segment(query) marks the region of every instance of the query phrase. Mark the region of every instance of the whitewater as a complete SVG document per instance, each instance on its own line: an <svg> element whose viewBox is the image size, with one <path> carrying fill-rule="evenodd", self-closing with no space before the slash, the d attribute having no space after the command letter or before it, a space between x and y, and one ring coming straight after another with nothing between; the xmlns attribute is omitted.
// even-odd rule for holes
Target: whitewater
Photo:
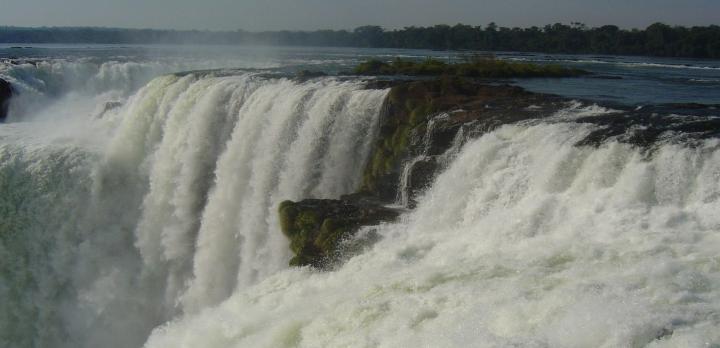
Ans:
<svg viewBox="0 0 720 348"><path fill-rule="evenodd" d="M320 273L305 269L280 272L248 290L237 293L221 305L155 330L148 347L271 347L288 346L311 347L471 347L708 347L720 340L720 306L718 302L720 279L718 197L719 155L717 140L711 140L694 149L666 144L650 158L629 146L612 142L597 149L571 146L588 130L582 125L506 126L467 145L421 200L417 210L404 216L403 221L380 228L383 239L370 251L354 258L336 272Z"/></svg>
<svg viewBox="0 0 720 348"><path fill-rule="evenodd" d="M572 103L544 119L505 125L475 138L462 138L446 157L445 168L396 222L369 227L381 237L376 244L331 271L289 267L289 243L280 230L276 208L284 200L338 197L356 190L375 140L387 89L371 89L360 79L328 77L299 80L252 70L218 70L173 74L179 65L115 62L102 64L58 61L48 65L5 66L0 74L24 91L11 105L11 116L0 130L0 347L704 347L720 346L720 173L720 140L712 138L691 142L668 135L648 150L609 137L598 146L576 145L599 126L574 120L613 112L609 109Z"/></svg>
<svg viewBox="0 0 720 348"><path fill-rule="evenodd" d="M10 346L140 346L151 329L181 313L192 313L225 299L233 292L288 266L289 252L286 239L280 234L275 210L280 201L311 196L325 199L349 192L357 186L374 131L385 90L365 90L360 83L326 79L299 83L284 79L267 79L251 74L221 77L192 74L157 78L139 91L120 110L112 110L101 117L12 123L2 127L2 170L4 219L2 248L3 302L2 338ZM87 123L94 124L80 132L62 132L68 128L77 130Z"/></svg>

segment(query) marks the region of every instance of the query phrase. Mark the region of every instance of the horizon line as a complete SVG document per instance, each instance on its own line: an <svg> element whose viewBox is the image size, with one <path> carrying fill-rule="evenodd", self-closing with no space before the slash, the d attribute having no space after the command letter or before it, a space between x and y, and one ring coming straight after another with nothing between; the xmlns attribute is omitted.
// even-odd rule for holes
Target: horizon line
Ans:
<svg viewBox="0 0 720 348"><path fill-rule="evenodd" d="M643 30L655 24L661 24L676 28L711 27L717 27L719 24L697 25L684 25L670 24L660 21L654 22L644 27L623 27L619 25L610 23L592 27L581 22L571 21L569 23L563 22L548 23L542 26L533 25L527 26L506 26L500 25L494 22L490 22L484 25L474 25L461 23L449 24L416 25L406 26L399 28L387 28L384 26L371 24L361 25L353 28L337 29L322 28L316 29L287 29L261 30L253 31L240 28L234 29L184 29L137 27L93 26L64 26L60 25L44 26L30 26L0 25L0 29L91 29L112 30L163 31L186 32L204 32L219 33L236 32L259 33L284 32L297 32L344 31L351 32L358 28L367 27L379 27L386 31L400 31L409 28L430 28L438 26L446 26L453 27L459 25L469 26L475 28L480 27L485 29L491 24L495 24L498 28L521 29L526 29L537 28L542 29L547 26L558 24L572 26L579 24L588 29L600 28L606 26L615 26L622 30Z"/></svg>

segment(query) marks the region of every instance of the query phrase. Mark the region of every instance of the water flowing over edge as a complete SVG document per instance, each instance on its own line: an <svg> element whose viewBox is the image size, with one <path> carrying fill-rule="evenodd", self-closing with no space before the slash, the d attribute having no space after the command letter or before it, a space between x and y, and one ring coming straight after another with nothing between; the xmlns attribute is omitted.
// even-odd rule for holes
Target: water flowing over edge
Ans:
<svg viewBox="0 0 720 348"><path fill-rule="evenodd" d="M405 215L400 222L376 228L382 239L369 251L353 258L335 272L316 272L309 269L286 270L235 294L218 306L156 329L145 346L264 347L398 347L421 346L446 347L652 347L705 346L720 341L720 308L718 302L720 279L718 199L720 195L720 144L713 138L692 147L667 140L651 152L610 139L600 147L574 146L598 126L574 123L536 121L502 127L468 143L419 200L418 209ZM594 109L571 106L551 119L558 121L571 117L567 114L588 115Z"/></svg>
<svg viewBox="0 0 720 348"><path fill-rule="evenodd" d="M126 100L155 77L181 71L220 69L230 67L234 69L269 68L278 66L278 62L267 60L218 58L201 60L176 58L158 58L118 57L88 58L0 59L0 78L10 83L17 92L11 103L10 122L44 119L64 120L69 117L65 112L76 111L91 112L97 116L110 107L115 107Z"/></svg>
<svg viewBox="0 0 720 348"><path fill-rule="evenodd" d="M385 90L365 90L362 83L323 79L300 83L284 79L266 79L250 74L222 77L200 74L158 77L129 99L124 106L90 122L105 123L114 128L106 144L89 150L44 139L32 147L10 142L2 144L0 167L7 194L2 203L14 221L6 221L0 251L3 278L10 281L0 288L4 298L14 299L0 320L3 343L45 346L140 346L152 328L182 313L192 313L226 299L231 293L287 267L289 249L277 226L276 207L281 200L309 197L329 198L353 191L359 183L361 170L371 144ZM13 125L14 129L48 127L40 122Z"/></svg>
<svg viewBox="0 0 720 348"><path fill-rule="evenodd" d="M0 183L4 184L0 207L7 218L0 225L0 273L12 282L0 285L0 297L12 299L8 310L0 312L0 341L3 345L155 347L198 347L439 346L535 347L702 346L720 342L718 232L718 143L714 138L693 144L661 140L650 152L609 139L597 147L576 144L599 126L573 123L575 119L614 112L578 102L543 120L504 126L477 139L458 138L442 161L445 170L418 200L418 207L395 223L372 228L382 241L333 272L322 273L306 269L287 269L288 245L279 230L275 209L282 199L333 198L357 189L387 90L365 90L362 83L327 78L300 82L246 75L219 77L202 73L157 78L133 95L134 87L122 88L124 78L108 83L108 89L71 85L76 92L101 95L78 109L85 113L107 94L120 96L123 106L63 119L67 130L58 133L59 122L16 123L0 132Z"/></svg>

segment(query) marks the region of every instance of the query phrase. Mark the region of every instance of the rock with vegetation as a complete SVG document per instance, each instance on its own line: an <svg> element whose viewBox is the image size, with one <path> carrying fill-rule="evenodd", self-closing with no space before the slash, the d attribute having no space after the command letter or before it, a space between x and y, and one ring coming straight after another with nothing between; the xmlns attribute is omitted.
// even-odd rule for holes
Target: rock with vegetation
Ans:
<svg viewBox="0 0 720 348"><path fill-rule="evenodd" d="M404 82L392 87L383 106L378 136L364 171L361 191L382 201L391 202L398 197L397 191L403 164L411 158L422 155L433 156L444 154L453 144L456 136L461 129L469 138L478 136L501 125L551 114L563 106L565 100L556 96L528 92L521 88L513 86L481 83L473 80L455 77L444 77L439 79ZM430 180L434 175L422 175Z"/></svg>
<svg viewBox="0 0 720 348"><path fill-rule="evenodd" d="M295 256L289 264L297 266L309 265L321 269L328 269L345 257L352 255L374 240L372 234L358 241L356 234L362 226L371 226L395 219L400 212L384 205L395 203L403 165L411 158L418 158L410 169L407 187L409 194L408 208L414 207L414 200L443 168L440 159L453 145L460 131L472 138L501 125L550 114L564 105L564 100L555 96L527 92L521 88L507 85L493 85L456 77L444 77L431 80L399 81L373 81L369 85L379 88L391 88L382 108L378 135L364 171L362 186L357 193L334 200L305 199L298 202L285 201L278 207L282 230L290 241L290 247Z"/></svg>
<svg viewBox="0 0 720 348"><path fill-rule="evenodd" d="M547 77L575 77L590 74L586 71L573 68L568 68L553 64L547 65L542 65L524 62L514 62L497 59L491 56L470 56L457 63L447 63L440 60L429 58L423 61L415 61L399 59L389 62L373 59L360 64L352 71L356 74L374 76L383 75L428 76L456 76L478 78L524 78Z"/></svg>
<svg viewBox="0 0 720 348"><path fill-rule="evenodd" d="M3 79L0 79L0 122L6 119L8 113L9 105L10 100L13 94L13 90L11 84Z"/></svg>
<svg viewBox="0 0 720 348"><path fill-rule="evenodd" d="M400 211L349 196L338 200L308 199L298 202L287 201L280 203L279 212L281 229L290 241L290 247L295 256L289 263L293 266L313 266L320 269L328 269L344 256L353 254L353 250L359 250L374 240L373 236L368 236L363 240L352 239L362 226L375 225L395 219Z"/></svg>

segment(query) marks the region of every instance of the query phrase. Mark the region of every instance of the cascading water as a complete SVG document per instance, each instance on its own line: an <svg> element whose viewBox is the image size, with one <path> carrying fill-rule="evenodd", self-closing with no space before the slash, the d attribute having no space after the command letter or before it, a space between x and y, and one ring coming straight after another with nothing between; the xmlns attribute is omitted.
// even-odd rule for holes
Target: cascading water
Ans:
<svg viewBox="0 0 720 348"><path fill-rule="evenodd" d="M10 82L17 91L17 95L13 98L10 122L23 121L34 119L65 119L67 115L58 114L58 109L62 112L81 110L85 113L91 112L97 115L102 112L106 103L122 102L156 76L187 70L218 69L229 66L237 68L264 68L273 67L278 64L271 61L259 62L241 60L211 59L202 60L178 59L159 59L129 60L123 56L118 59L102 60L92 58L74 59L61 58L49 59L34 59L0 60L0 78Z"/></svg>
<svg viewBox="0 0 720 348"><path fill-rule="evenodd" d="M4 307L0 321L2 346L134 347L141 346L152 328L178 315L193 313L224 300L233 293L287 267L290 257L287 242L279 232L276 210L280 201L305 197L331 198L354 191L359 183L361 172L372 142L385 90L366 90L361 82L345 82L327 78L300 83L285 79L268 79L250 74L222 77L191 74L156 78L127 101L123 108L102 119L75 118L75 128L94 123L96 131L85 135L92 146L77 141L78 133L69 144L64 136L43 137L35 144L12 143L11 134L54 127L50 121L6 124L0 162L3 187L0 256L3 283L0 287Z"/></svg>
<svg viewBox="0 0 720 348"><path fill-rule="evenodd" d="M395 202L402 207L413 208L415 203L414 201L415 197L428 187L414 187L411 184L413 180L413 172L418 164L424 162L430 162L441 168L447 167L457 154L467 139L463 127L459 128L450 147L443 154L432 154L432 144L433 132L437 121L448 118L449 114L445 113L441 113L431 117L428 123L426 131L421 140L420 153L411 158L403 163L403 168L398 185L398 196Z"/></svg>
<svg viewBox="0 0 720 348"><path fill-rule="evenodd" d="M719 324L720 266L716 251L720 248L718 209L720 202L720 142L709 139L694 147L671 142L661 143L652 153L611 140L599 147L573 146L596 126L572 123L530 123L503 127L467 144L421 199L418 208L398 222L378 229L383 239L368 252L355 257L337 271L321 273L305 269L286 270L234 295L219 306L154 330L147 347L368 347L510 347L699 347L720 340Z"/></svg>
<svg viewBox="0 0 720 348"><path fill-rule="evenodd" d="M719 251L720 142L713 138L691 142L670 134L646 148L630 145L609 136L593 147L577 143L604 126L578 123L581 118L612 115L615 111L576 102L548 117L493 129L460 128L446 153L429 153L434 121L429 122L422 145L400 175L400 204L418 203L395 223L367 227L380 241L331 271L287 267L291 254L275 210L284 199L335 198L358 189L366 160L374 144L386 90L367 90L363 82L324 78L301 82L246 73L189 73L149 79L151 75L183 69L178 66L114 62L70 62L63 60L0 66L0 76L22 92L13 97L9 122L0 128L0 347L414 347L711 347L720 341L720 266ZM443 170L429 185L408 195L414 163L431 160ZM120 106L105 110L106 101L119 101Z"/></svg>

